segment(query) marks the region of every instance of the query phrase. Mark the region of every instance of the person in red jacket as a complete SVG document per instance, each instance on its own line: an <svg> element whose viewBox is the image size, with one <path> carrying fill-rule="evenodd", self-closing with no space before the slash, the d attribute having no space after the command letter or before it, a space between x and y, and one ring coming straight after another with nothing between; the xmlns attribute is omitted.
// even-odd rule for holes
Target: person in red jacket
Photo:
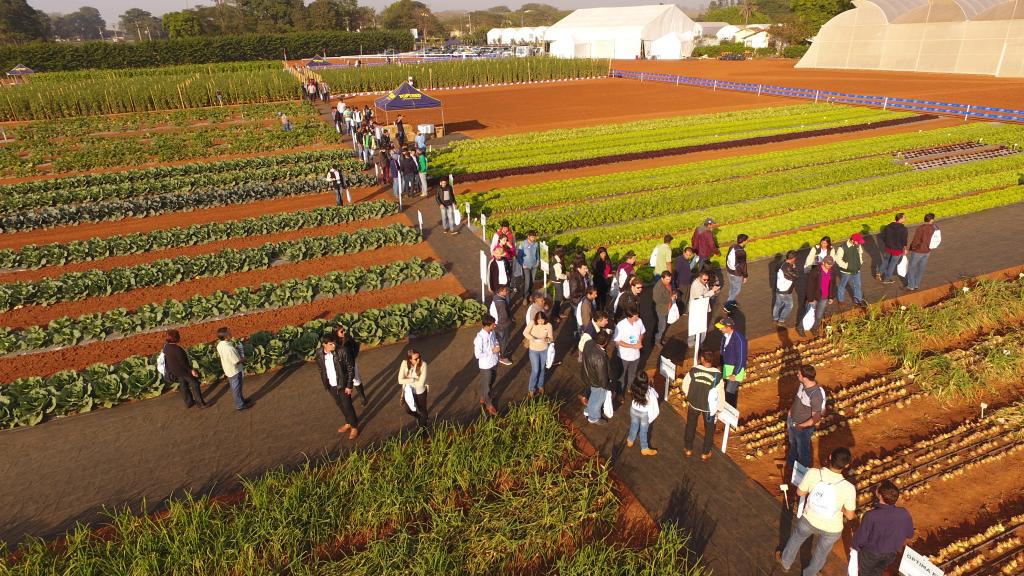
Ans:
<svg viewBox="0 0 1024 576"><path fill-rule="evenodd" d="M712 218L707 218L702 226L698 226L695 230L691 240L691 245L698 256L697 270L712 257L720 255L720 251L714 236L713 231L716 224Z"/></svg>

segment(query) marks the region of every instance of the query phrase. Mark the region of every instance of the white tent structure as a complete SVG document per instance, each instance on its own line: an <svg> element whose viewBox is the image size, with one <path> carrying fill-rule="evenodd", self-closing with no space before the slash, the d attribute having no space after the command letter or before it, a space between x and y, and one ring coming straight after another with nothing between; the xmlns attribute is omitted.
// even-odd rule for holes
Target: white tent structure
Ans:
<svg viewBox="0 0 1024 576"><path fill-rule="evenodd" d="M502 28L492 28L487 33L487 44L493 45L497 45L502 44L503 37L506 29Z"/></svg>
<svg viewBox="0 0 1024 576"><path fill-rule="evenodd" d="M854 0L855 8L837 15L822 27L807 53L797 64L798 68L856 69L993 75L999 77L1024 77L1024 0Z"/></svg>
<svg viewBox="0 0 1024 576"><path fill-rule="evenodd" d="M664 5L594 8L576 10L560 21L549 27L545 35L545 40L550 43L550 55L560 57L634 59L638 57L665 59L677 59L689 56L692 52L696 36L700 33L699 27L674 4Z"/></svg>

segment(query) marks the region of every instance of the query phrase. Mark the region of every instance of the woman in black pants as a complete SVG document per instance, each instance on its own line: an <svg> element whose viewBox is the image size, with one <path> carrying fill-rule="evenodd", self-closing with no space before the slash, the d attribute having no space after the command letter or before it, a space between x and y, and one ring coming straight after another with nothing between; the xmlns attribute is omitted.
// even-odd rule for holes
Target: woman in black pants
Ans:
<svg viewBox="0 0 1024 576"><path fill-rule="evenodd" d="M197 405L202 409L207 407L201 391L198 372L192 368L191 362L186 352L180 344L180 332L175 329L167 329L166 334L166 342L163 348L165 363L165 370L169 379L178 384L187 408Z"/></svg>
<svg viewBox="0 0 1024 576"><path fill-rule="evenodd" d="M427 367L416 350L410 348L406 353L406 358L401 364L397 380L402 387L402 403L408 413L416 417L419 427L424 427L428 424L427 395L428 388L426 383ZM412 406L409 400L410 395L412 399Z"/></svg>

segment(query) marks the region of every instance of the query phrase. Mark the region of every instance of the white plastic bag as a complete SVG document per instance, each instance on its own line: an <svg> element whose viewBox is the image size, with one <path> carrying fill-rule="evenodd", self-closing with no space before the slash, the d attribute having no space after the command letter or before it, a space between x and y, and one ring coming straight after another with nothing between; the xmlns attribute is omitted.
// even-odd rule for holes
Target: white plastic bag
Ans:
<svg viewBox="0 0 1024 576"><path fill-rule="evenodd" d="M805 314L802 320L802 325L804 330L810 330L813 328L815 321L815 305L808 305L806 309Z"/></svg>
<svg viewBox="0 0 1024 576"><path fill-rule="evenodd" d="M345 191L346 199L346 201L350 204L352 204L352 198L349 190L347 188Z"/></svg>
<svg viewBox="0 0 1024 576"><path fill-rule="evenodd" d="M848 576L859 576L859 568L858 551L855 549L851 549L849 553Z"/></svg>
<svg viewBox="0 0 1024 576"><path fill-rule="evenodd" d="M659 396L654 388L650 388L649 390L654 393L648 395L648 419L649 423L654 421L660 414Z"/></svg>
<svg viewBox="0 0 1024 576"><path fill-rule="evenodd" d="M403 386L403 394L404 400L410 411L415 412L417 411L414 398L414 391L412 386Z"/></svg>
<svg viewBox="0 0 1024 576"><path fill-rule="evenodd" d="M929 249L933 250L937 249L940 245L942 240L941 231L936 227L934 230L929 243Z"/></svg>
<svg viewBox="0 0 1024 576"><path fill-rule="evenodd" d="M455 209L454 211L453 209L454 215L454 225L457 227L461 225L462 219L461 213L459 210Z"/></svg>
<svg viewBox="0 0 1024 576"><path fill-rule="evenodd" d="M897 273L900 277L905 278L907 274L908 270L908 259L906 255L903 255L897 265L896 269Z"/></svg>
<svg viewBox="0 0 1024 576"><path fill-rule="evenodd" d="M546 365L546 369L551 369L554 363L555 357L555 347L553 343L550 343L547 348Z"/></svg>
<svg viewBox="0 0 1024 576"><path fill-rule="evenodd" d="M673 302L670 307L667 316L667 323L670 325L674 324L680 318L680 314L679 309L677 303Z"/></svg>
<svg viewBox="0 0 1024 576"><path fill-rule="evenodd" d="M562 291L564 299L569 299L571 292L570 284L568 278L562 282Z"/></svg>
<svg viewBox="0 0 1024 576"><path fill-rule="evenodd" d="M658 249L659 248L655 247L651 254L649 262L649 264L652 268L656 267L657 257L657 253Z"/></svg>
<svg viewBox="0 0 1024 576"><path fill-rule="evenodd" d="M608 390L604 390L605 398L603 405L603 413L606 419L613 419L613 409L612 394Z"/></svg>

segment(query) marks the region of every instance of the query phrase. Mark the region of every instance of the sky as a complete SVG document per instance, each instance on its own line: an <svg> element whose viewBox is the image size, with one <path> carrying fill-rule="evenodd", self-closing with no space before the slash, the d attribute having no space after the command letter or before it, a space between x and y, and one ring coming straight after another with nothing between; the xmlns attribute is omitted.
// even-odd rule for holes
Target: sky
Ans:
<svg viewBox="0 0 1024 576"><path fill-rule="evenodd" d="M120 14L131 8L142 8L157 16L166 12L180 10L200 4L213 5L213 0L200 1L192 0L27 0L31 6L48 13L55 12L63 13L74 12L82 5L88 5L99 9L106 22L111 26L118 21ZM434 11L466 9L484 9L498 5L505 5L515 9L525 2L504 2L500 0L423 0ZM662 3L655 0L550 0L546 3L565 9L606 6L640 5ZM371 6L379 10L394 0L361 0L359 4ZM699 6L706 4L708 0L676 0L682 8Z"/></svg>

